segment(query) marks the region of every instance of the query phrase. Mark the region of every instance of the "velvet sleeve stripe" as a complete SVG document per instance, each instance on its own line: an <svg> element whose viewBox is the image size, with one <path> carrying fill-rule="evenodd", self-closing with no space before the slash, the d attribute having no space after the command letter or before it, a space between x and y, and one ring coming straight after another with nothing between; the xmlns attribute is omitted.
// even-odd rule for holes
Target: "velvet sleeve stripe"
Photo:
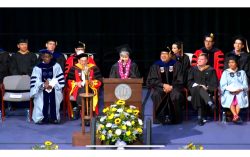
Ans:
<svg viewBox="0 0 250 157"><path fill-rule="evenodd" d="M60 74L55 77L58 78L61 76L63 76L63 73Z"/></svg>
<svg viewBox="0 0 250 157"><path fill-rule="evenodd" d="M62 81L63 80L64 82L64 78L60 78L59 80L58 78L58 82Z"/></svg>
<svg viewBox="0 0 250 157"><path fill-rule="evenodd" d="M36 79L38 77L34 76L31 76L31 79Z"/></svg>

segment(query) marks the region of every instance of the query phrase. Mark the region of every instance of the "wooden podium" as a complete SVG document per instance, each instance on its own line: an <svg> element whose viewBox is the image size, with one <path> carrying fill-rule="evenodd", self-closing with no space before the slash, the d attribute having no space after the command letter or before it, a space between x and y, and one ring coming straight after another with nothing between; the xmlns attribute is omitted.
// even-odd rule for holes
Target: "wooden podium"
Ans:
<svg viewBox="0 0 250 157"><path fill-rule="evenodd" d="M143 78L130 79L110 78L105 78L103 79L104 87L104 103L105 107L109 106L117 100L120 99L125 100L127 105L133 105L137 107L141 114L142 96L142 88Z"/></svg>

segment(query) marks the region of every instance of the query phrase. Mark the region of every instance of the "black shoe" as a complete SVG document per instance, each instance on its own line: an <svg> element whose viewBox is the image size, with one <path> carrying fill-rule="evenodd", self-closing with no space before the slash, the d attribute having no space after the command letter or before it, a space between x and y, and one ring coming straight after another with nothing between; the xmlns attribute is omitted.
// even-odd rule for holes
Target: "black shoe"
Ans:
<svg viewBox="0 0 250 157"><path fill-rule="evenodd" d="M242 124L243 122L241 118L239 116L238 119L235 121L233 122L236 124Z"/></svg>
<svg viewBox="0 0 250 157"><path fill-rule="evenodd" d="M85 126L90 126L90 121L89 120L85 120Z"/></svg>
<svg viewBox="0 0 250 157"><path fill-rule="evenodd" d="M57 120L50 120L50 123L53 124L58 124L61 123Z"/></svg>
<svg viewBox="0 0 250 157"><path fill-rule="evenodd" d="M43 124L48 124L48 122L49 122L47 118L42 118L44 119L39 120L36 124L42 125Z"/></svg>
<svg viewBox="0 0 250 157"><path fill-rule="evenodd" d="M199 126L203 126L205 123L206 122L202 119L198 119L198 124Z"/></svg>

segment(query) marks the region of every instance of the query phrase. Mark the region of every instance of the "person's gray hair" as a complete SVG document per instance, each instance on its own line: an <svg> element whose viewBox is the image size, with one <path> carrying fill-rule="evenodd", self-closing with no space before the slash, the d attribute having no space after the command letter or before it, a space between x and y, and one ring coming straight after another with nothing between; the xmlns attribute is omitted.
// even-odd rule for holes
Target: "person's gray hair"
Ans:
<svg viewBox="0 0 250 157"><path fill-rule="evenodd" d="M129 56L131 54L127 51L121 51L120 54L120 56L127 55Z"/></svg>

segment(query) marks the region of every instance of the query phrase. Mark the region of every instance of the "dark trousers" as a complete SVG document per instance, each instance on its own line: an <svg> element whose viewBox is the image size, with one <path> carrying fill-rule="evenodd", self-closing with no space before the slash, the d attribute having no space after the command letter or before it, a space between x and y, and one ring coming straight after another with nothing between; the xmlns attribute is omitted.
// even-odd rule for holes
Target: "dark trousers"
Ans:
<svg viewBox="0 0 250 157"><path fill-rule="evenodd" d="M57 120L56 111L56 106L55 95L55 91L54 89L49 93L45 91L43 91L43 101L44 99L43 114L44 117L47 121L50 117L51 120Z"/></svg>

